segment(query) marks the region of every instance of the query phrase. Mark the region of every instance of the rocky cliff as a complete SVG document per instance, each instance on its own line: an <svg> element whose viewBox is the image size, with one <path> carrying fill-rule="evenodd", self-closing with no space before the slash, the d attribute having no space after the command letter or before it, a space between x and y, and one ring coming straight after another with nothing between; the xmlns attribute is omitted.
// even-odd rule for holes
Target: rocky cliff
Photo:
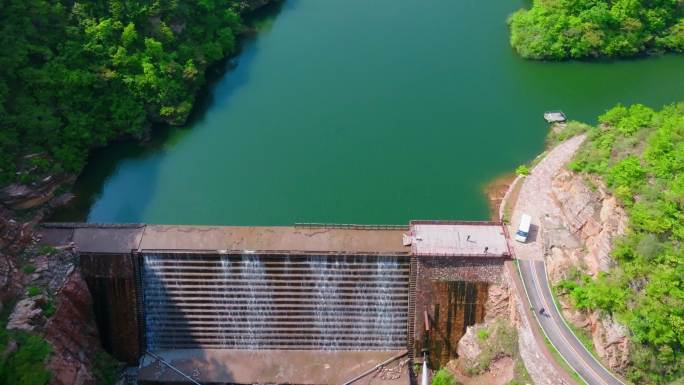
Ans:
<svg viewBox="0 0 684 385"><path fill-rule="evenodd" d="M569 273L576 269L583 273L595 276L601 272L607 272L615 263L610 254L614 239L625 233L628 219L624 210L619 204L616 198L610 195L600 180L566 170L562 170L555 176L552 186L552 197L562 213L560 217L543 217L542 230L542 239L547 256L547 266L551 281L555 283L569 277ZM597 312L581 311L574 309L569 298L560 295L561 306L566 319L589 335L597 353L605 364L613 370L623 372L629 362L629 342L626 328L611 317Z"/></svg>
<svg viewBox="0 0 684 385"><path fill-rule="evenodd" d="M106 359L101 348L93 313L91 296L78 268L75 254L67 249L61 250L39 246L33 232L33 219L25 222L14 219L11 211L0 207L0 307L13 305L7 321L7 330L28 333L39 336L49 344L51 352L44 363L45 368L51 373L50 385L95 385L97 381L93 368L97 366L95 360ZM10 333L4 356L8 357L17 352L18 343Z"/></svg>

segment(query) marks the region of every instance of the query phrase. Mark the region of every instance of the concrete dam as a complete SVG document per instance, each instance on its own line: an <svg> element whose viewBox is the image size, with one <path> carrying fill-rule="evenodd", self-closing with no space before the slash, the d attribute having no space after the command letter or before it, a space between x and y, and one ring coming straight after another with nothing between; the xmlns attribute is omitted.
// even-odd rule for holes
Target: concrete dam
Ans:
<svg viewBox="0 0 684 385"><path fill-rule="evenodd" d="M202 384L349 384L359 381L376 384L411 384L411 359L422 359L422 350L429 351L430 363L436 367L455 357L457 345L467 326L483 321L488 284L498 281L504 261L511 256L504 227L496 222L412 221L409 226L303 225L284 227L228 227L137 225L45 224L42 231L43 242L52 245L72 245L78 252L81 269L92 294L103 346L115 357L139 368L139 384L183 384L191 379Z"/></svg>

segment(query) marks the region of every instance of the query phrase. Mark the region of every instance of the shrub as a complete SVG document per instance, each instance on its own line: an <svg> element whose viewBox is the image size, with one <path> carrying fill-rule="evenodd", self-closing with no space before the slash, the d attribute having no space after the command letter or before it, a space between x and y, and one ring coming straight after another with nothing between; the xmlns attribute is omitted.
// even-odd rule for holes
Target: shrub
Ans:
<svg viewBox="0 0 684 385"><path fill-rule="evenodd" d="M432 379L431 385L456 385L457 383L453 375L447 368L442 368L436 372Z"/></svg>
<svg viewBox="0 0 684 385"><path fill-rule="evenodd" d="M49 255L53 254L56 250L54 247L47 245L43 245L38 249L38 253L44 255Z"/></svg>
<svg viewBox="0 0 684 385"><path fill-rule="evenodd" d="M478 329L476 333L477 338L481 341L483 341L487 340L489 336L489 332L484 328L480 328L482 329Z"/></svg>
<svg viewBox="0 0 684 385"><path fill-rule="evenodd" d="M40 307L43 311L43 315L47 318L49 318L55 314L56 310L56 306L53 300L48 300Z"/></svg>
<svg viewBox="0 0 684 385"><path fill-rule="evenodd" d="M31 274L35 272L36 271L36 267L34 265L28 264L22 268L22 271L26 274Z"/></svg>
<svg viewBox="0 0 684 385"><path fill-rule="evenodd" d="M530 174L530 170L528 166L524 165L520 165L515 169L515 173L522 176L526 176Z"/></svg>
<svg viewBox="0 0 684 385"><path fill-rule="evenodd" d="M29 297L33 297L38 295L41 294L42 290L38 287L33 285L28 287L26 292Z"/></svg>

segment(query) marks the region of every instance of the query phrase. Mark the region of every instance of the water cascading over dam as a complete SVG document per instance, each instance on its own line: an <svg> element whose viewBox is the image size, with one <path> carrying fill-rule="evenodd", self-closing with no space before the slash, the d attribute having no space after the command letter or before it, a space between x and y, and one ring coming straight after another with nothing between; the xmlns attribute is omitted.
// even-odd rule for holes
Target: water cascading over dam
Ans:
<svg viewBox="0 0 684 385"><path fill-rule="evenodd" d="M299 349L322 350L400 350L406 348L410 266L409 259L394 256L358 255L290 255L145 253L142 258L142 289L147 350L208 348L221 349Z"/></svg>

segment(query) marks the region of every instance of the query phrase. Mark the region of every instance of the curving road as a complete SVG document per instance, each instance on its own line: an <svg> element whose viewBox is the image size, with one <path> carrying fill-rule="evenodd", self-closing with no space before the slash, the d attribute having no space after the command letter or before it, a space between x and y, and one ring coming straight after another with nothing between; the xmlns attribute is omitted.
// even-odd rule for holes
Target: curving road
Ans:
<svg viewBox="0 0 684 385"><path fill-rule="evenodd" d="M536 319L543 332L566 361L588 385L622 385L624 384L610 373L583 345L568 327L554 303L545 268L543 247L539 233L540 218L545 215L560 215L559 209L551 199L550 190L553 178L560 169L570 160L585 138L585 135L579 135L565 141L554 148L532 169L530 175L523 179L517 202L512 214L512 223L517 226L523 213L531 214L532 224L528 241L524 244L512 240L511 245L516 257L525 292L520 294L528 298ZM515 234L516 226L509 226L510 234ZM537 343L544 344L543 340Z"/></svg>
<svg viewBox="0 0 684 385"><path fill-rule="evenodd" d="M554 303L548 282L544 261L519 260L520 273L531 305L535 312L535 316L544 333L567 362L588 385L619 385L624 384L616 378L595 359L569 329ZM543 314L539 314L541 309L545 309Z"/></svg>

